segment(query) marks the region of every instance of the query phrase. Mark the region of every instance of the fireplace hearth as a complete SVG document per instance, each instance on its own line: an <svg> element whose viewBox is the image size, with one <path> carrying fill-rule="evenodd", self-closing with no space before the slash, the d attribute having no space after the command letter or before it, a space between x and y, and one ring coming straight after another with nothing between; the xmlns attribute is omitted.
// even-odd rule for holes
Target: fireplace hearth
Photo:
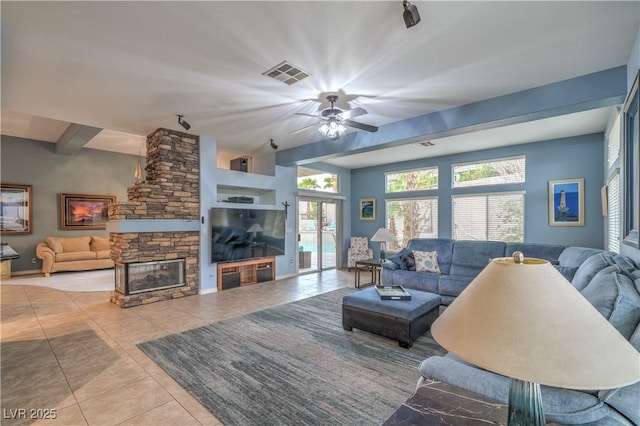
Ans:
<svg viewBox="0 0 640 426"><path fill-rule="evenodd" d="M115 263L115 273L116 277L115 290L123 295L129 295L183 286L185 285L185 259L177 259L173 260L167 260L147 262L127 263Z"/></svg>

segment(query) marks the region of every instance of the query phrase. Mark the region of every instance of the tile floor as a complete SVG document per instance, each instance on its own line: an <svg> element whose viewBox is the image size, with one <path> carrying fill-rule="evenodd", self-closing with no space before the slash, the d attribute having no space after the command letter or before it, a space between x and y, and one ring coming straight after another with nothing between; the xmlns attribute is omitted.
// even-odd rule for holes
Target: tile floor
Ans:
<svg viewBox="0 0 640 426"><path fill-rule="evenodd" d="M139 343L237 316L344 287L352 287L354 282L353 272L331 270L200 296L194 296L125 309L120 308L108 302L108 292L66 292L44 287L20 285L1 285L0 344L2 416L0 420L1 425L33 424L39 425L222 425L219 421L135 346ZM41 418L56 415L54 420Z"/></svg>

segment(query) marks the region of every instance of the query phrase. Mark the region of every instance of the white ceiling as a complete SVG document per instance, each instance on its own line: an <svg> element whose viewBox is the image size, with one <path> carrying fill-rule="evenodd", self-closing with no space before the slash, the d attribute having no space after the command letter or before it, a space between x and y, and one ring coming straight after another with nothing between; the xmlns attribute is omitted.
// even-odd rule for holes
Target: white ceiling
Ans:
<svg viewBox="0 0 640 426"><path fill-rule="evenodd" d="M409 30L402 21L402 0L357 2L336 1L130 2L2 2L2 134L55 142L71 122L105 129L85 147L135 154L144 151L144 137L160 126L181 130L175 114L183 114L192 127L189 133L215 136L220 150L250 154L265 149L271 137L283 149L320 140L320 134L312 128L291 136L292 132L315 122L312 118L293 115L297 112L315 113L328 105L319 103L328 93L339 92L341 108L364 107L369 113L356 120L377 126L403 119L538 86L626 64L640 24L640 1L530 2L442 1L416 2L423 21ZM414 153L412 148L357 155L329 161L350 168L505 145L604 130L610 111L600 110L439 140L434 147ZM291 87L261 74L285 59L312 75Z"/></svg>

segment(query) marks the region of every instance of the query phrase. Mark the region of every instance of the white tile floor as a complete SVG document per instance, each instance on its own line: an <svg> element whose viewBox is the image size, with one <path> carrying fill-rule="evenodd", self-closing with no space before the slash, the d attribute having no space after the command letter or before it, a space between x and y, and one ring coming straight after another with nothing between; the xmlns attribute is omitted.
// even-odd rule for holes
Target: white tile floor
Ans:
<svg viewBox="0 0 640 426"><path fill-rule="evenodd" d="M331 270L200 296L193 296L125 309L108 302L108 291L84 292L65 291L33 285L0 284L1 307L0 326L2 424L65 425L215 425L222 424L160 368L135 346L141 342L341 288L354 286L353 272ZM82 273L72 273L65 276L76 281L82 281ZM39 419L34 422L31 415L41 417L55 414L55 420ZM65 278L63 274L53 274L52 279Z"/></svg>

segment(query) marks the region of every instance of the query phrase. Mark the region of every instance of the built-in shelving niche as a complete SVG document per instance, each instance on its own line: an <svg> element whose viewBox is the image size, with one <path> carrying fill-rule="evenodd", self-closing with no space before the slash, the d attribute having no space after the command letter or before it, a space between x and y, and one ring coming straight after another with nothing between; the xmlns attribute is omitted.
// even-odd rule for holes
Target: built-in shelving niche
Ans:
<svg viewBox="0 0 640 426"><path fill-rule="evenodd" d="M245 186L217 185L217 202L227 205L240 205L246 208L247 204L229 201L230 198L237 197L249 197L253 198L253 203L248 203L253 205L274 207L276 203L276 191L272 189L247 187Z"/></svg>

